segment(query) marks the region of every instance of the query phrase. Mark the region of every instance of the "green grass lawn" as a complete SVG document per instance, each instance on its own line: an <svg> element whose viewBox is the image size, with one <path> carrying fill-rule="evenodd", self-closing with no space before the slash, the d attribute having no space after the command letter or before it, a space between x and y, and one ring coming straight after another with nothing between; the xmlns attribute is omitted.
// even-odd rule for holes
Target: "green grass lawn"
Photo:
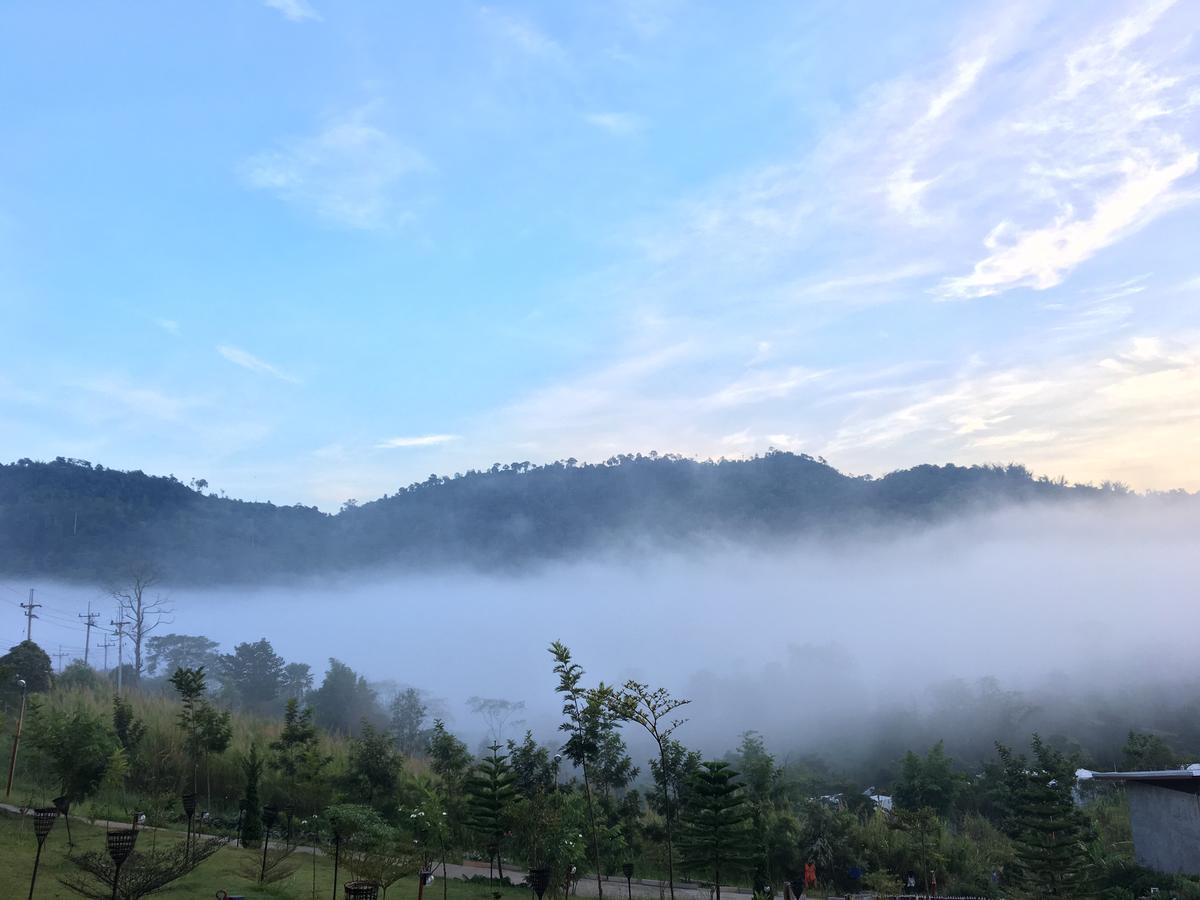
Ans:
<svg viewBox="0 0 1200 900"><path fill-rule="evenodd" d="M282 882L260 888L256 879L260 852L226 847L187 876L155 896L178 898L213 898L218 888L247 898L309 900L314 897L313 858L311 854L297 854L292 858L300 860L299 868ZM27 897L36 848L31 819L22 820L14 815L0 814L0 899L17 900ZM58 882L58 876L77 871L67 858L67 833L60 818L47 840L43 851L35 896L39 900L79 897ZM458 879L445 883L448 900L492 900L489 886ZM77 850L103 850L104 830L73 819L71 827ZM319 855L316 859L316 897L325 900L332 896L332 861ZM396 900L415 900L418 891L417 876L403 878L391 887L387 896ZM175 834L144 832L138 838L138 847L149 847L155 842L178 842L183 837ZM442 900L444 883L440 878L424 891L426 900ZM505 900L527 897L527 890L509 888ZM350 874L342 867L338 881L349 881ZM340 888L336 898L342 899Z"/></svg>

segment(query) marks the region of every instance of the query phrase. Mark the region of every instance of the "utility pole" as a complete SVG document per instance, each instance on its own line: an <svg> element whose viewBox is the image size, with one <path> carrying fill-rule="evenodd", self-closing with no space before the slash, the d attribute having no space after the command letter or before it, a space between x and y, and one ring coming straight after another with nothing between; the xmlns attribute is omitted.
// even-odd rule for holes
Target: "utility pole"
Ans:
<svg viewBox="0 0 1200 900"><path fill-rule="evenodd" d="M19 744L23 726L23 721L26 704L26 691L27 685L25 680L18 676L17 683L21 691L20 711L14 735L7 780L5 795L6 799L10 796L12 787Z"/></svg>
<svg viewBox="0 0 1200 900"><path fill-rule="evenodd" d="M84 660L85 664L89 664L90 636L90 631L95 625L95 618L97 614L92 612L91 607L91 601L89 601L87 614L77 614L77 617L85 620L86 631L85 638L85 651Z"/></svg>
<svg viewBox="0 0 1200 900"><path fill-rule="evenodd" d="M70 654L62 650L62 646L60 643L58 653L53 654L58 660L58 672L61 674L63 670L63 662L64 658L70 655Z"/></svg>
<svg viewBox="0 0 1200 900"><path fill-rule="evenodd" d="M117 683L117 693L119 697L122 693L123 667L123 648L124 630L125 626L129 624L128 620L124 619L123 613L118 613L122 617L115 621L110 620L110 624L116 628L115 634L117 638L118 656Z"/></svg>
<svg viewBox="0 0 1200 900"><path fill-rule="evenodd" d="M114 642L110 641L106 633L105 640L99 645L103 648L104 654L104 671L108 672L108 648L115 646Z"/></svg>
<svg viewBox="0 0 1200 900"><path fill-rule="evenodd" d="M35 589L30 588L29 595L29 602L19 604L24 611L27 619L27 636L26 640L31 642L31 636L32 620L39 617L34 613L34 609L42 606L42 604L34 602Z"/></svg>

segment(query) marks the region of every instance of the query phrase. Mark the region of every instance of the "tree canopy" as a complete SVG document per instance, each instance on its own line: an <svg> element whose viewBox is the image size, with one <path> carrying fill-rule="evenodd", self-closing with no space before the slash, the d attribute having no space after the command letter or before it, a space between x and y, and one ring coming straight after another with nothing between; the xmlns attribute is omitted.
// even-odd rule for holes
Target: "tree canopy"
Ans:
<svg viewBox="0 0 1200 900"><path fill-rule="evenodd" d="M1105 495L1130 499L1111 486L1095 488L1035 477L1022 466L919 466L874 479L843 474L818 458L775 451L749 460L697 460L658 454L624 454L595 464L513 462L444 477L434 476L367 503L348 504L335 516L310 507L248 502L224 497L175 478L120 471L73 458L42 462L25 459L0 467L0 574L108 581L139 559L172 583L248 581L267 575L313 573L353 566L467 564L488 568L504 568L609 544L619 533L668 541L711 532L750 543L817 529L858 528L861 524L934 520L964 508L1034 500L1060 501ZM166 665L208 664L190 657Z"/></svg>

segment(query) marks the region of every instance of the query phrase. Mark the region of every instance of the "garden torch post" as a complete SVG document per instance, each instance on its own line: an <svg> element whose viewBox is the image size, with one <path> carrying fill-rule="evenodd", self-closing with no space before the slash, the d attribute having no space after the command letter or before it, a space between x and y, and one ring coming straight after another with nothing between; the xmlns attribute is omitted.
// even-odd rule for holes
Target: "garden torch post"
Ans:
<svg viewBox="0 0 1200 900"><path fill-rule="evenodd" d="M34 829L37 842L37 848L30 885L29 900L33 899L42 848L58 814L56 807L38 808L34 812Z"/></svg>
<svg viewBox="0 0 1200 900"><path fill-rule="evenodd" d="M265 876L268 858L268 853L271 830L278 818L278 811L273 807L263 807L262 816L264 827L263 852L259 883L262 884L265 880Z"/></svg>
<svg viewBox="0 0 1200 900"><path fill-rule="evenodd" d="M118 900L120 871L122 866L132 851L138 835L136 828L107 832L106 839L107 850L114 864L112 900Z"/></svg>
<svg viewBox="0 0 1200 900"><path fill-rule="evenodd" d="M14 778L15 766L22 729L26 702L26 683L24 679L18 678L17 683L21 691L20 711L14 736L7 779L6 792L6 798L10 796Z"/></svg>
<svg viewBox="0 0 1200 900"><path fill-rule="evenodd" d="M184 793L181 798L187 822L187 831L185 841L185 850L188 858L190 858L192 852L193 838L193 823L197 802L197 796L193 793Z"/></svg>
<svg viewBox="0 0 1200 900"><path fill-rule="evenodd" d="M334 851L333 884L332 900L337 900L337 883L340 854L340 833L335 829L333 833L334 835Z"/></svg>

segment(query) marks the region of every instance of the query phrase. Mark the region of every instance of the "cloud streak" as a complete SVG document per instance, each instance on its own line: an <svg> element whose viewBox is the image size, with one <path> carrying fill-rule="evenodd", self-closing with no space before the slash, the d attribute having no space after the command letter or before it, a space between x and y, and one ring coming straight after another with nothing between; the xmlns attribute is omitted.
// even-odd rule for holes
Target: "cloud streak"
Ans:
<svg viewBox="0 0 1200 900"><path fill-rule="evenodd" d="M425 435L392 437L382 440L375 445L377 449L397 449L434 446L458 440L460 436L451 434L429 434Z"/></svg>
<svg viewBox="0 0 1200 900"><path fill-rule="evenodd" d="M301 384L300 379L243 349L227 344L221 344L216 347L217 352L228 361L249 371L266 375L281 381L293 384Z"/></svg>

